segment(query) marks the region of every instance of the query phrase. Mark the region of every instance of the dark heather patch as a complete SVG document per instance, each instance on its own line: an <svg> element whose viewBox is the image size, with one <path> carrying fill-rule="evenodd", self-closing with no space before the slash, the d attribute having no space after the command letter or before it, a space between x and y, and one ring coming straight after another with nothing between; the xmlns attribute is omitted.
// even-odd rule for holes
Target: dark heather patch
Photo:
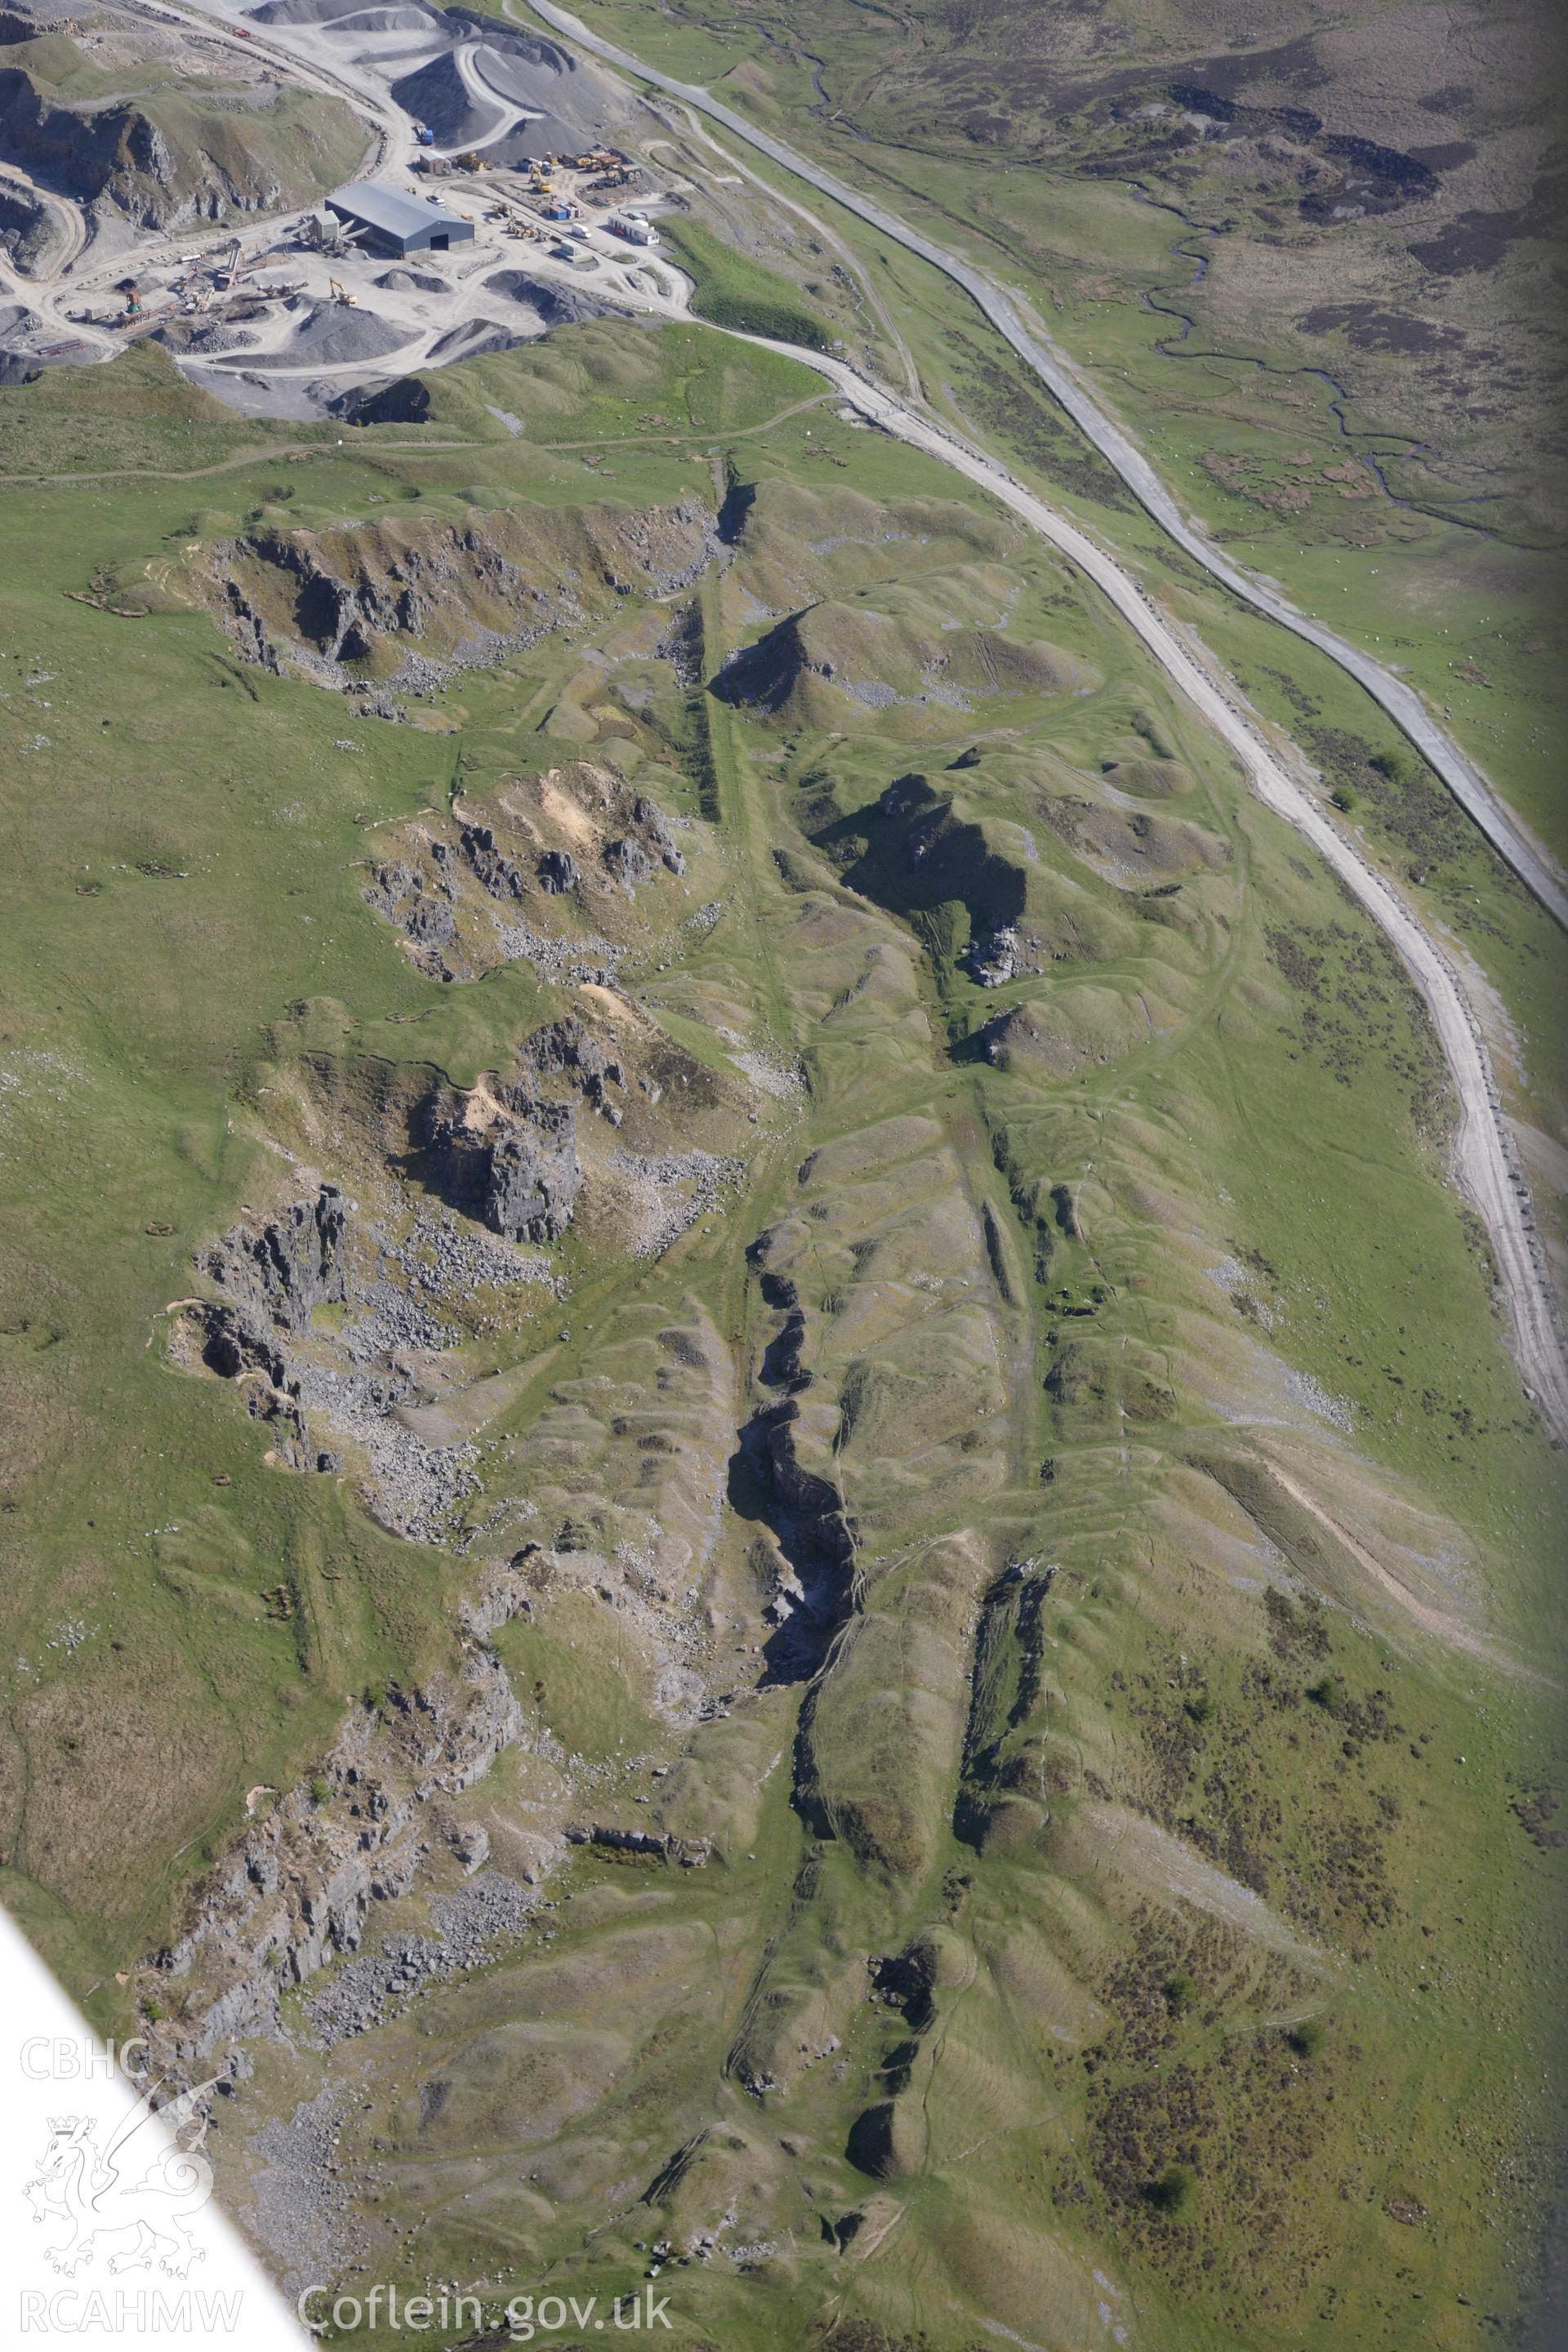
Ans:
<svg viewBox="0 0 1568 2352"><path fill-rule="evenodd" d="M1432 274L1450 275L1500 267L1511 243L1525 231L1526 215L1522 208L1493 213L1472 211L1462 214L1434 238L1410 244L1408 250Z"/></svg>
<svg viewBox="0 0 1568 2352"><path fill-rule="evenodd" d="M1419 355L1458 349L1465 342L1462 331L1368 304L1320 305L1298 321L1303 333L1322 334L1342 330L1352 349L1400 352Z"/></svg>
<svg viewBox="0 0 1568 2352"><path fill-rule="evenodd" d="M1436 172L1450 171L1473 159L1478 151L1473 143L1463 140L1427 145L1413 145L1406 151L1416 162Z"/></svg>

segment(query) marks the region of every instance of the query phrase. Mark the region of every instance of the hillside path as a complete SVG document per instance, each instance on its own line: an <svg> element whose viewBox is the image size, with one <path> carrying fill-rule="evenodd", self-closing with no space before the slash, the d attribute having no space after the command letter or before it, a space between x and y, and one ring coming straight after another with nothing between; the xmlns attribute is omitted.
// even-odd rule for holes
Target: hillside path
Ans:
<svg viewBox="0 0 1568 2352"><path fill-rule="evenodd" d="M531 10L573 43L705 113L750 145L946 275L964 289L1168 535L1237 597L1319 648L1360 683L1415 744L1526 887L1564 929L1568 930L1568 872L1505 803L1412 686L1362 650L1289 603L1275 585L1237 567L1213 544L1196 519L1184 514L1150 462L1098 404L1064 355L1025 320L1017 299L989 276L696 85L679 81L596 35L552 0L528 0Z"/></svg>

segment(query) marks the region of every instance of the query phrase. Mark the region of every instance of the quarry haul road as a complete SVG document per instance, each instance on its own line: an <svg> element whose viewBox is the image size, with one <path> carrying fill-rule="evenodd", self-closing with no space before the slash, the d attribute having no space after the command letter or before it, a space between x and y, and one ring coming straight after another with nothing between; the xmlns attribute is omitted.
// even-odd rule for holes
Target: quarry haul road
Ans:
<svg viewBox="0 0 1568 2352"><path fill-rule="evenodd" d="M1180 546L1237 598L1318 647L1361 684L1415 745L1521 882L1563 928L1568 930L1568 872L1521 822L1440 724L1417 692L1391 671L1228 561L1180 509L1156 472L1047 343L1026 324L1016 302L994 279L713 97L701 86L679 81L595 34L552 0L527 0L530 9L569 41L710 116L736 136L939 270L961 286L1075 422L1148 512Z"/></svg>
<svg viewBox="0 0 1568 2352"><path fill-rule="evenodd" d="M1548 1277L1527 1216L1527 1198L1480 1033L1461 980L1407 904L1289 774L1256 716L1206 668L1192 643L1114 556L989 458L841 362L794 345L742 337L816 370L871 423L963 473L1062 551L1126 618L1188 701L1239 759L1259 799L1303 834L1384 929L1422 990L1455 1082L1461 1115L1452 1153L1456 1176L1486 1225L1510 1317L1514 1352L1527 1391L1554 1438L1568 1444L1568 1371L1554 1320ZM529 0L535 12L568 40L716 119L737 135L962 284L1170 534L1247 603L1320 646L1371 690L1424 751L1517 874L1567 928L1568 891L1545 854L1530 842L1407 687L1226 564L1183 519L1148 465L1024 327L1009 298L985 278L695 87L679 82L594 35L550 0ZM411 121L384 92L368 93L278 47L267 46L276 66L334 88L371 119L384 143ZM238 0L181 0L172 8L123 0L134 12L224 31Z"/></svg>
<svg viewBox="0 0 1568 2352"><path fill-rule="evenodd" d="M1184 633L1161 610L1139 582L1090 537L1012 478L1002 467L961 443L840 362L792 345L748 337L827 376L868 421L945 462L987 490L1071 560L1135 630L1180 692L1240 761L1259 800L1303 834L1383 929L1416 982L1433 1019L1459 1099L1460 1121L1452 1153L1455 1174L1486 1225L1512 1325L1513 1351L1525 1388L1552 1436L1568 1444L1568 1371L1553 1314L1549 1277L1526 1213L1527 1190L1517 1162L1479 1029L1461 982L1415 912L1288 772L1255 718L1210 673Z"/></svg>

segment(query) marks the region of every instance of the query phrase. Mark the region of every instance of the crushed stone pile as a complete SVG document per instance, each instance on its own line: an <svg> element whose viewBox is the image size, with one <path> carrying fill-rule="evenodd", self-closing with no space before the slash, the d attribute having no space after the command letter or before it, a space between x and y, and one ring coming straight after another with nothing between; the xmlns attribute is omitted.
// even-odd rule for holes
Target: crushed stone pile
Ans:
<svg viewBox="0 0 1568 2352"><path fill-rule="evenodd" d="M411 331L373 314L333 303L317 304L278 352L268 354L269 363L283 368L308 363L322 366L345 366L377 359L411 341Z"/></svg>
<svg viewBox="0 0 1568 2352"><path fill-rule="evenodd" d="M487 1871L467 1888L432 1900L431 1908L439 1932L435 1936L410 1932L390 1935L380 1946L346 1962L328 1987L309 2003L308 2017L327 2049L379 2023L389 2009L402 2008L426 1985L450 1979L479 1964L522 1928L536 1899L531 1891L499 1872Z"/></svg>
<svg viewBox="0 0 1568 2352"><path fill-rule="evenodd" d="M547 327L580 322L609 315L610 307L585 291L541 279L521 269L509 268L494 272L485 279L486 289L532 310Z"/></svg>
<svg viewBox="0 0 1568 2352"><path fill-rule="evenodd" d="M374 281L383 289L399 291L419 290L442 294L450 293L451 288L446 279L432 272L414 270L401 267L395 267L386 271Z"/></svg>

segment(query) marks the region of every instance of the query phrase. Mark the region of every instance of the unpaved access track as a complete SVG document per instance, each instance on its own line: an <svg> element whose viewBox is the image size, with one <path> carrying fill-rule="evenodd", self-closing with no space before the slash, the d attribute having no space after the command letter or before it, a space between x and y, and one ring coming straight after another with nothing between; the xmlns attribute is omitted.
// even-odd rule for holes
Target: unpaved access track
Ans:
<svg viewBox="0 0 1568 2352"><path fill-rule="evenodd" d="M1202 660L1193 642L1106 549L1015 479L1005 467L842 363L793 345L771 344L827 376L868 421L950 464L992 493L1076 563L1133 627L1181 692L1239 759L1258 798L1301 832L1384 929L1422 990L1453 1077L1461 1116L1452 1152L1456 1177L1486 1226L1510 1314L1514 1353L1525 1390L1556 1443L1568 1444L1568 1369L1543 1254L1535 1237L1525 1184L1474 1009L1458 975L1414 908L1335 824L1272 746L1258 717ZM703 113L961 284L1177 543L1247 604L1316 645L1360 681L1415 741L1517 875L1560 923L1568 929L1568 877L1522 827L1409 686L1226 561L1177 507L1149 464L1022 319L1014 299L987 276L710 96L595 36L552 0L528 0L532 10L567 40Z"/></svg>
<svg viewBox="0 0 1568 2352"><path fill-rule="evenodd" d="M1405 899L1330 818L1305 781L1310 766L1278 730L1271 736L1235 688L1113 553L1015 479L1001 464L946 429L923 407L905 403L837 360L803 348L747 337L816 370L870 423L928 452L984 488L1077 565L1134 628L1182 694L1239 760L1258 797L1305 835L1387 934L1422 990L1453 1076L1461 1114L1453 1152L1456 1176L1486 1225L1510 1315L1514 1349L1526 1391L1557 1442L1568 1444L1568 1375L1543 1259L1532 1232L1528 1198L1475 1014L1459 976ZM1179 511L1152 468L1025 323L1013 299L988 278L692 85L681 83L594 35L550 0L531 0L536 14L571 43L714 119L739 137L962 284L1171 536L1247 604L1321 646L1364 685L1416 741L1523 881L1568 929L1568 888L1561 873L1507 811L1408 687L1228 563ZM412 143L412 122L383 87L360 87L289 52L301 37L296 27L288 47L273 29L270 61L348 98L379 132L382 156L401 137ZM175 0L174 6L127 4L164 22L201 22L237 39L241 10L237 0ZM687 289L671 298L617 289L616 306L680 315Z"/></svg>
<svg viewBox="0 0 1568 2352"><path fill-rule="evenodd" d="M1383 929L1411 971L1429 1009L1456 1086L1461 1118L1453 1150L1455 1175L1486 1224L1511 1317L1515 1356L1527 1391L1554 1437L1568 1444L1568 1371L1554 1318L1548 1276L1528 1217L1528 1195L1490 1072L1479 1028L1456 971L1426 933L1415 911L1334 824L1271 745L1258 719L1205 663L1191 638L1105 549L991 461L839 362L788 345L772 344L827 376L866 419L938 457L985 488L1068 558L1105 595L1149 648L1181 693L1240 761L1258 798L1303 834Z"/></svg>
<svg viewBox="0 0 1568 2352"><path fill-rule="evenodd" d="M80 204L47 196L64 226L67 249L38 274L18 271L0 250L0 301L13 302L85 361L110 359L134 333L163 333L184 320L221 329L233 310L244 325L228 342L171 341L175 359L192 381L238 411L284 423L326 414L328 394L372 388L420 367L439 366L506 336L520 341L543 332L552 315L598 310L673 320L686 315L690 288L674 266L647 267L595 217L569 252L540 222L531 242L506 234L530 203L526 176L500 166L481 182L459 171L442 184L442 197L475 225L472 244L442 256L439 274L386 271L387 257L359 243L325 255L304 235L314 204L241 224L247 254L240 282L200 314L181 295L186 263L210 269L235 232L232 223L97 240ZM359 176L382 178L422 199L433 194L410 167L418 152L415 121L393 93L394 79L418 56L362 54L319 22L256 27L240 0L112 0L120 12L163 28L177 27L352 108L374 140ZM109 308L125 275L141 280L142 320L131 329ZM500 135L532 110L500 96ZM298 299L285 305L263 281L277 272ZM470 44L451 52L459 74L467 70ZM0 164L0 179L26 177ZM335 281L349 297L339 308Z"/></svg>
<svg viewBox="0 0 1568 2352"><path fill-rule="evenodd" d="M1019 304L996 280L712 96L703 87L680 81L596 36L552 0L528 0L532 12L572 43L699 110L959 284L1053 395L1152 516L1182 548L1240 600L1317 646L1359 682L1416 746L1517 876L1561 925L1568 930L1568 873L1503 802L1412 687L1359 648L1290 604L1273 586L1232 564L1175 502L1152 467L1100 405L1068 362L1025 318Z"/></svg>

